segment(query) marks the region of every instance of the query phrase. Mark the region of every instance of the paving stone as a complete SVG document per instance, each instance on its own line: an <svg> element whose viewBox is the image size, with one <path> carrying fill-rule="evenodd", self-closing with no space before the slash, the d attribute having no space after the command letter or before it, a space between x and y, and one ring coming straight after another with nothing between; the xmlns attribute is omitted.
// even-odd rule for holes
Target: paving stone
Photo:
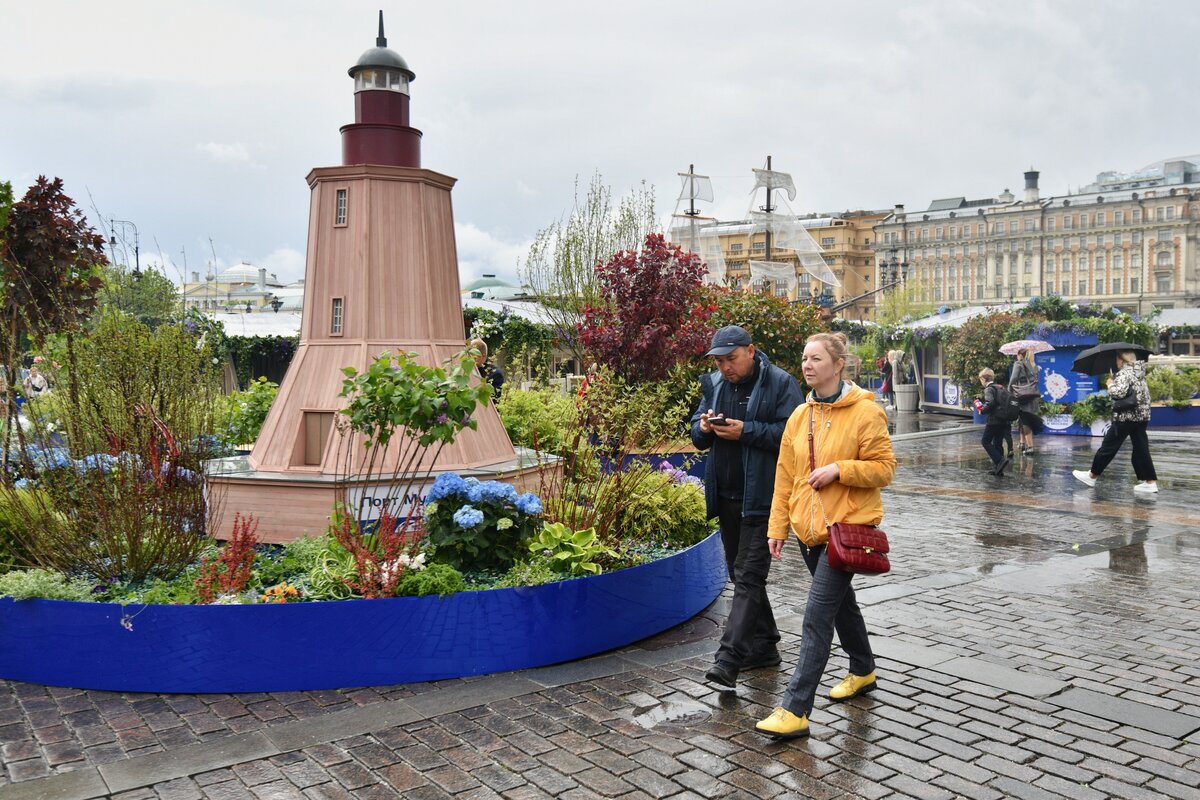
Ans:
<svg viewBox="0 0 1200 800"><path fill-rule="evenodd" d="M1193 716L1150 706L1145 704L1101 694L1084 689L1072 688L1052 699L1054 703L1066 708L1106 720L1141 728L1166 736L1181 737L1200 729L1200 717Z"/></svg>

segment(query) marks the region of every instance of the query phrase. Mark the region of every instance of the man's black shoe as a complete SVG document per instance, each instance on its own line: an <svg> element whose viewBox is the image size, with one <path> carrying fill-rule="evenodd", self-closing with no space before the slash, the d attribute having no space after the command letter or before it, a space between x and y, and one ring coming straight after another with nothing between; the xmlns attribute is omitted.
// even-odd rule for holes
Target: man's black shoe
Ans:
<svg viewBox="0 0 1200 800"><path fill-rule="evenodd" d="M714 664L705 674L705 678L708 682L713 683L726 688L735 688L737 678L738 670L723 664Z"/></svg>
<svg viewBox="0 0 1200 800"><path fill-rule="evenodd" d="M1003 476L1004 470L1010 463L1010 459L1005 458L990 472L994 475L999 476Z"/></svg>
<svg viewBox="0 0 1200 800"><path fill-rule="evenodd" d="M782 660L777 648L760 653L750 655L742 665L741 670L749 670L758 668L776 666L780 664Z"/></svg>

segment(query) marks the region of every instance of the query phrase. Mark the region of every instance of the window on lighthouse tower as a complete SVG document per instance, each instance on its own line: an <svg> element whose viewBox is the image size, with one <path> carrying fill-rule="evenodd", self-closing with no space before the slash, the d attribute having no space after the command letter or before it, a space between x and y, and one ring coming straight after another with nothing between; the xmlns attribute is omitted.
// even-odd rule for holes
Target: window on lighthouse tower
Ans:
<svg viewBox="0 0 1200 800"><path fill-rule="evenodd" d="M361 70L355 76L355 91L374 90L385 90L408 94L409 89L407 76L399 70L375 67Z"/></svg>

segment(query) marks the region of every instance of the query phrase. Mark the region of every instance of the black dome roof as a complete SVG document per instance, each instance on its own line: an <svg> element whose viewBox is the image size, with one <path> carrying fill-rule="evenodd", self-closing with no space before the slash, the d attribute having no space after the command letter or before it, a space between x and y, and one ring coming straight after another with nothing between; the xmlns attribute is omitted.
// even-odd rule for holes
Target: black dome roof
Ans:
<svg viewBox="0 0 1200 800"><path fill-rule="evenodd" d="M358 72L370 68L377 68L396 69L406 73L409 81L415 80L415 74L399 54L387 47L387 41L384 35L383 14L379 11L379 31L376 42L376 46L365 51L359 58L354 67L349 69L349 75L353 78Z"/></svg>

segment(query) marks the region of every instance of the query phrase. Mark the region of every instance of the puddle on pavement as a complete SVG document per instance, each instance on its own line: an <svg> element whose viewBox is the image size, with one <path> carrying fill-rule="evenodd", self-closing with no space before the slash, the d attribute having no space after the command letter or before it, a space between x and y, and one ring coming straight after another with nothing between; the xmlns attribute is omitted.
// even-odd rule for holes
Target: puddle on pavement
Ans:
<svg viewBox="0 0 1200 800"><path fill-rule="evenodd" d="M697 702L681 700L674 701L668 700L653 706L637 710L633 716L633 721L645 728L649 729L664 724L680 725L685 726L698 724L707 721L712 713L712 709Z"/></svg>

